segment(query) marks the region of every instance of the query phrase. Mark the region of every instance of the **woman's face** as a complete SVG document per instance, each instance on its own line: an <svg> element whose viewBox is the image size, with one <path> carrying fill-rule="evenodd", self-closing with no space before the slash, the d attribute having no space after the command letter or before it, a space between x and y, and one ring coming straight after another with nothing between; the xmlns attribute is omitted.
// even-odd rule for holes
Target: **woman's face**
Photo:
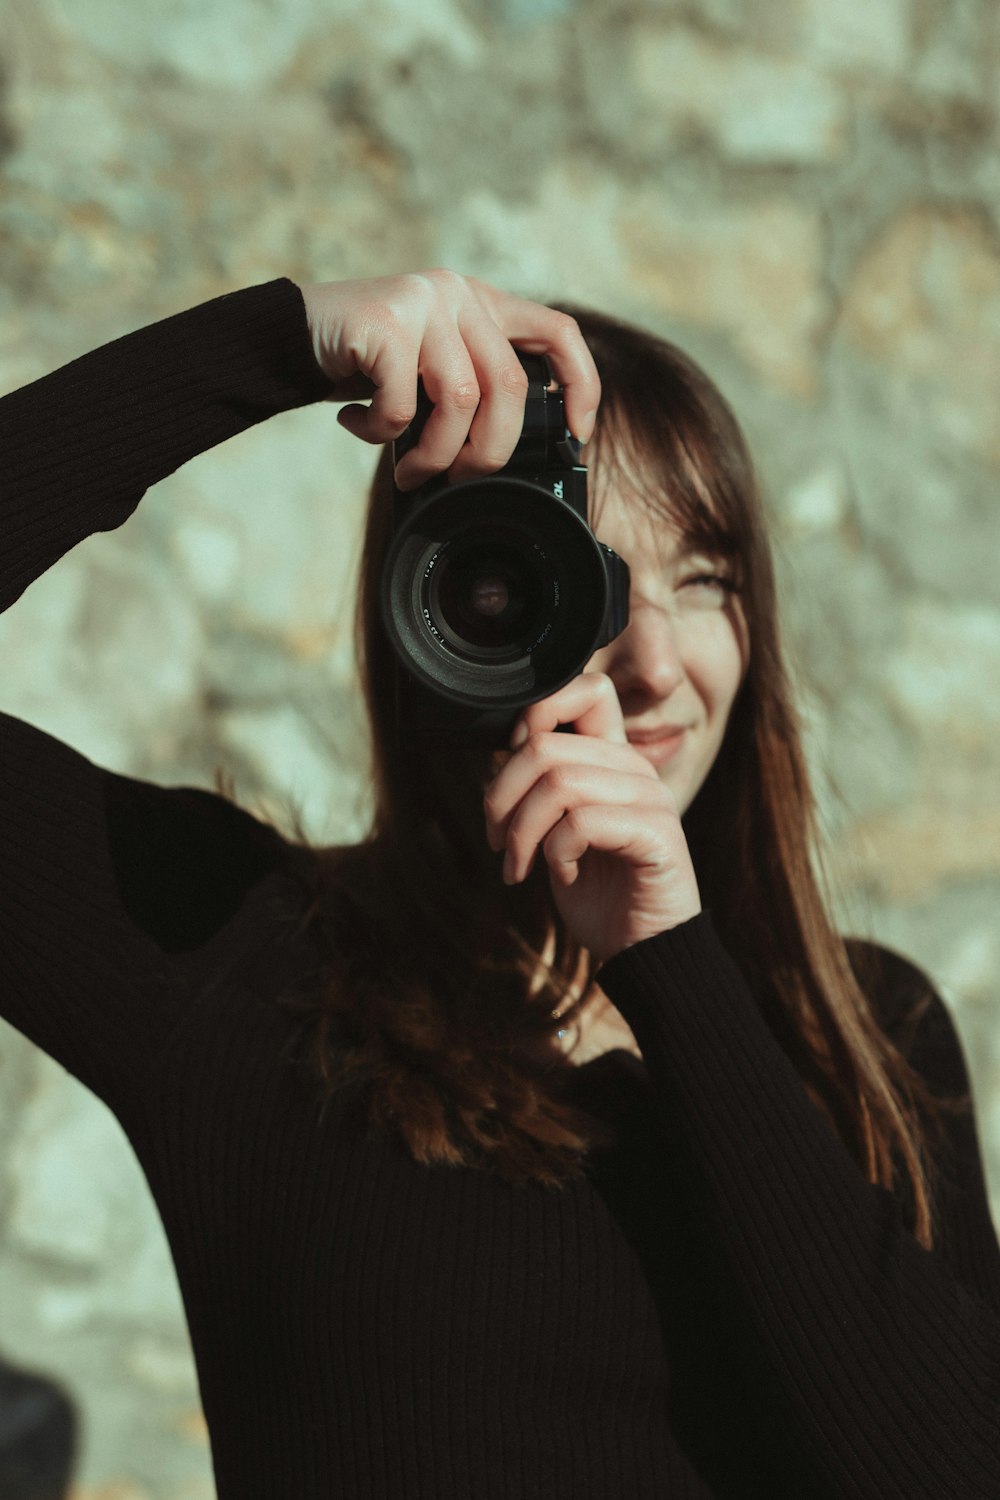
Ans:
<svg viewBox="0 0 1000 1500"><path fill-rule="evenodd" d="M659 778L675 793L680 814L684 815L708 775L723 742L730 712L749 661L748 635L739 598L705 575L730 575L725 559L703 552L688 552L685 543L665 522L619 491L603 495L595 533L629 563L630 572L629 625L614 641L594 654L584 669L608 674L616 686L630 742L656 767ZM650 733L661 735L668 726L684 731L668 739L650 740Z"/></svg>

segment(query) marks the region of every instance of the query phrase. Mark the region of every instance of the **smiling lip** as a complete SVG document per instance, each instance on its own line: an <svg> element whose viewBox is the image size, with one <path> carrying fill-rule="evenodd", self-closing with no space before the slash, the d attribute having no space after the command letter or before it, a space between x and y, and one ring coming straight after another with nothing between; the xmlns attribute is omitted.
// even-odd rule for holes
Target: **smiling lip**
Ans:
<svg viewBox="0 0 1000 1500"><path fill-rule="evenodd" d="M679 727L656 732L649 731L637 732L628 735L629 741L654 765L661 765L673 757L682 745L687 727Z"/></svg>
<svg viewBox="0 0 1000 1500"><path fill-rule="evenodd" d="M630 742L644 744L656 742L671 736L683 733L687 726L664 725L659 727L627 730L627 736Z"/></svg>

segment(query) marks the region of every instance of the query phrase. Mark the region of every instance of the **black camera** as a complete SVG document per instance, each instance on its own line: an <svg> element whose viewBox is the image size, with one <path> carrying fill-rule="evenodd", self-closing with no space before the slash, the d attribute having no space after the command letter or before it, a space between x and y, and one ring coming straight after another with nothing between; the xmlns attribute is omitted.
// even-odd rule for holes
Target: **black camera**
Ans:
<svg viewBox="0 0 1000 1500"><path fill-rule="evenodd" d="M410 493L392 489L392 537L381 576L380 612L395 658L397 722L401 733L418 740L506 749L515 720L526 706L556 691L581 671L592 654L617 636L628 623L629 568L622 558L595 537L587 521L587 470L580 462L580 445L566 427L562 388L553 380L545 357L517 354L529 380L522 433L509 463L497 473L451 484L441 474ZM394 445L393 465L416 443L433 406L420 382L416 417Z"/></svg>

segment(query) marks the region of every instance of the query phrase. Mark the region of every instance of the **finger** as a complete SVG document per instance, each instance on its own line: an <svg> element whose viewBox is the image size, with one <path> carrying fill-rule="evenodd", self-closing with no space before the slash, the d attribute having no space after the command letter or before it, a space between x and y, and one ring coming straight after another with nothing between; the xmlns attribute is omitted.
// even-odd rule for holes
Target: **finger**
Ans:
<svg viewBox="0 0 1000 1500"><path fill-rule="evenodd" d="M591 438L601 395L601 384L595 363L577 322L569 315L535 302L502 292L468 278L490 310L502 332L513 345L525 352L546 355L555 377L563 387L567 426L576 437L585 442Z"/></svg>
<svg viewBox="0 0 1000 1500"><path fill-rule="evenodd" d="M337 422L353 435L371 444L383 445L399 437L405 430L413 416L412 410L408 416L400 408L386 409L386 403L373 401L368 407L356 404L345 406L337 414Z"/></svg>
<svg viewBox="0 0 1000 1500"><path fill-rule="evenodd" d="M611 774L605 769L592 766L570 766L562 765L547 773L526 795L511 816L506 835L505 880L516 881L526 877L532 867L537 849L561 819L588 806L624 806L639 804L649 808L650 783L647 777L617 773Z"/></svg>
<svg viewBox="0 0 1000 1500"><path fill-rule="evenodd" d="M510 460L523 429L528 377L509 342L489 317L464 318L460 326L473 364L480 391L480 401L468 433L468 441L448 471L451 482L493 472L501 468Z"/></svg>
<svg viewBox="0 0 1000 1500"><path fill-rule="evenodd" d="M332 382L330 393L323 399L333 403L350 401L359 402L374 396L376 389L374 382L368 377L359 372Z"/></svg>
<svg viewBox="0 0 1000 1500"><path fill-rule="evenodd" d="M648 760L632 747L594 738L552 733L538 733L508 760L485 790L484 799L487 838L491 848L498 850L503 847L510 819L520 802L544 775L559 766L586 764L601 770L602 774L612 773L640 776L661 786L655 769Z"/></svg>
<svg viewBox="0 0 1000 1500"><path fill-rule="evenodd" d="M417 444L405 454L396 469L396 483L400 489L414 488L451 466L466 440L480 401L480 390L474 366L464 343L453 327L446 336L436 328L428 328L420 358L420 372L426 392L434 407L426 421Z"/></svg>
<svg viewBox="0 0 1000 1500"><path fill-rule="evenodd" d="M380 344L370 365L344 382L344 395L349 398L364 393L364 384L374 391L370 406L354 404L342 408L337 417L338 422L355 436L373 444L385 444L400 436L412 420L416 410L419 347L416 341L401 344L398 339L390 343L384 342Z"/></svg>
<svg viewBox="0 0 1000 1500"><path fill-rule="evenodd" d="M542 854L554 875L565 885L572 885L578 876L580 860L590 851L619 855L634 867L652 874L662 874L670 865L670 850L664 838L651 824L649 810L640 805L622 807L590 805L571 811L551 832L543 843Z"/></svg>
<svg viewBox="0 0 1000 1500"><path fill-rule="evenodd" d="M606 673L584 671L555 693L528 706L522 714L520 723L526 727L529 734L554 730L557 725L572 725L577 733L621 744L628 743L620 701L612 679Z"/></svg>

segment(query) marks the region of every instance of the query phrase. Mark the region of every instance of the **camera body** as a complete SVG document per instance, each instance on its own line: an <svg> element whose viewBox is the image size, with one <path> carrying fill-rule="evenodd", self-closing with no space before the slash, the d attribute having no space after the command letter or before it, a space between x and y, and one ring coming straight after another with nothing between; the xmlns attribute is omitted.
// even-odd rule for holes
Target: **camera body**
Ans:
<svg viewBox="0 0 1000 1500"><path fill-rule="evenodd" d="M616 637L628 623L629 570L625 561L595 537L587 521L587 470L580 462L580 445L566 427L562 388L553 381L545 357L518 353L529 380L522 433L507 466L495 473L450 485L441 474L410 493L392 489L392 536L383 566L380 590L381 619L392 649L397 727L406 740L506 749L514 723L526 706L556 691L581 671L593 653ZM416 442L433 407L420 382L416 416L394 445L393 466Z"/></svg>

